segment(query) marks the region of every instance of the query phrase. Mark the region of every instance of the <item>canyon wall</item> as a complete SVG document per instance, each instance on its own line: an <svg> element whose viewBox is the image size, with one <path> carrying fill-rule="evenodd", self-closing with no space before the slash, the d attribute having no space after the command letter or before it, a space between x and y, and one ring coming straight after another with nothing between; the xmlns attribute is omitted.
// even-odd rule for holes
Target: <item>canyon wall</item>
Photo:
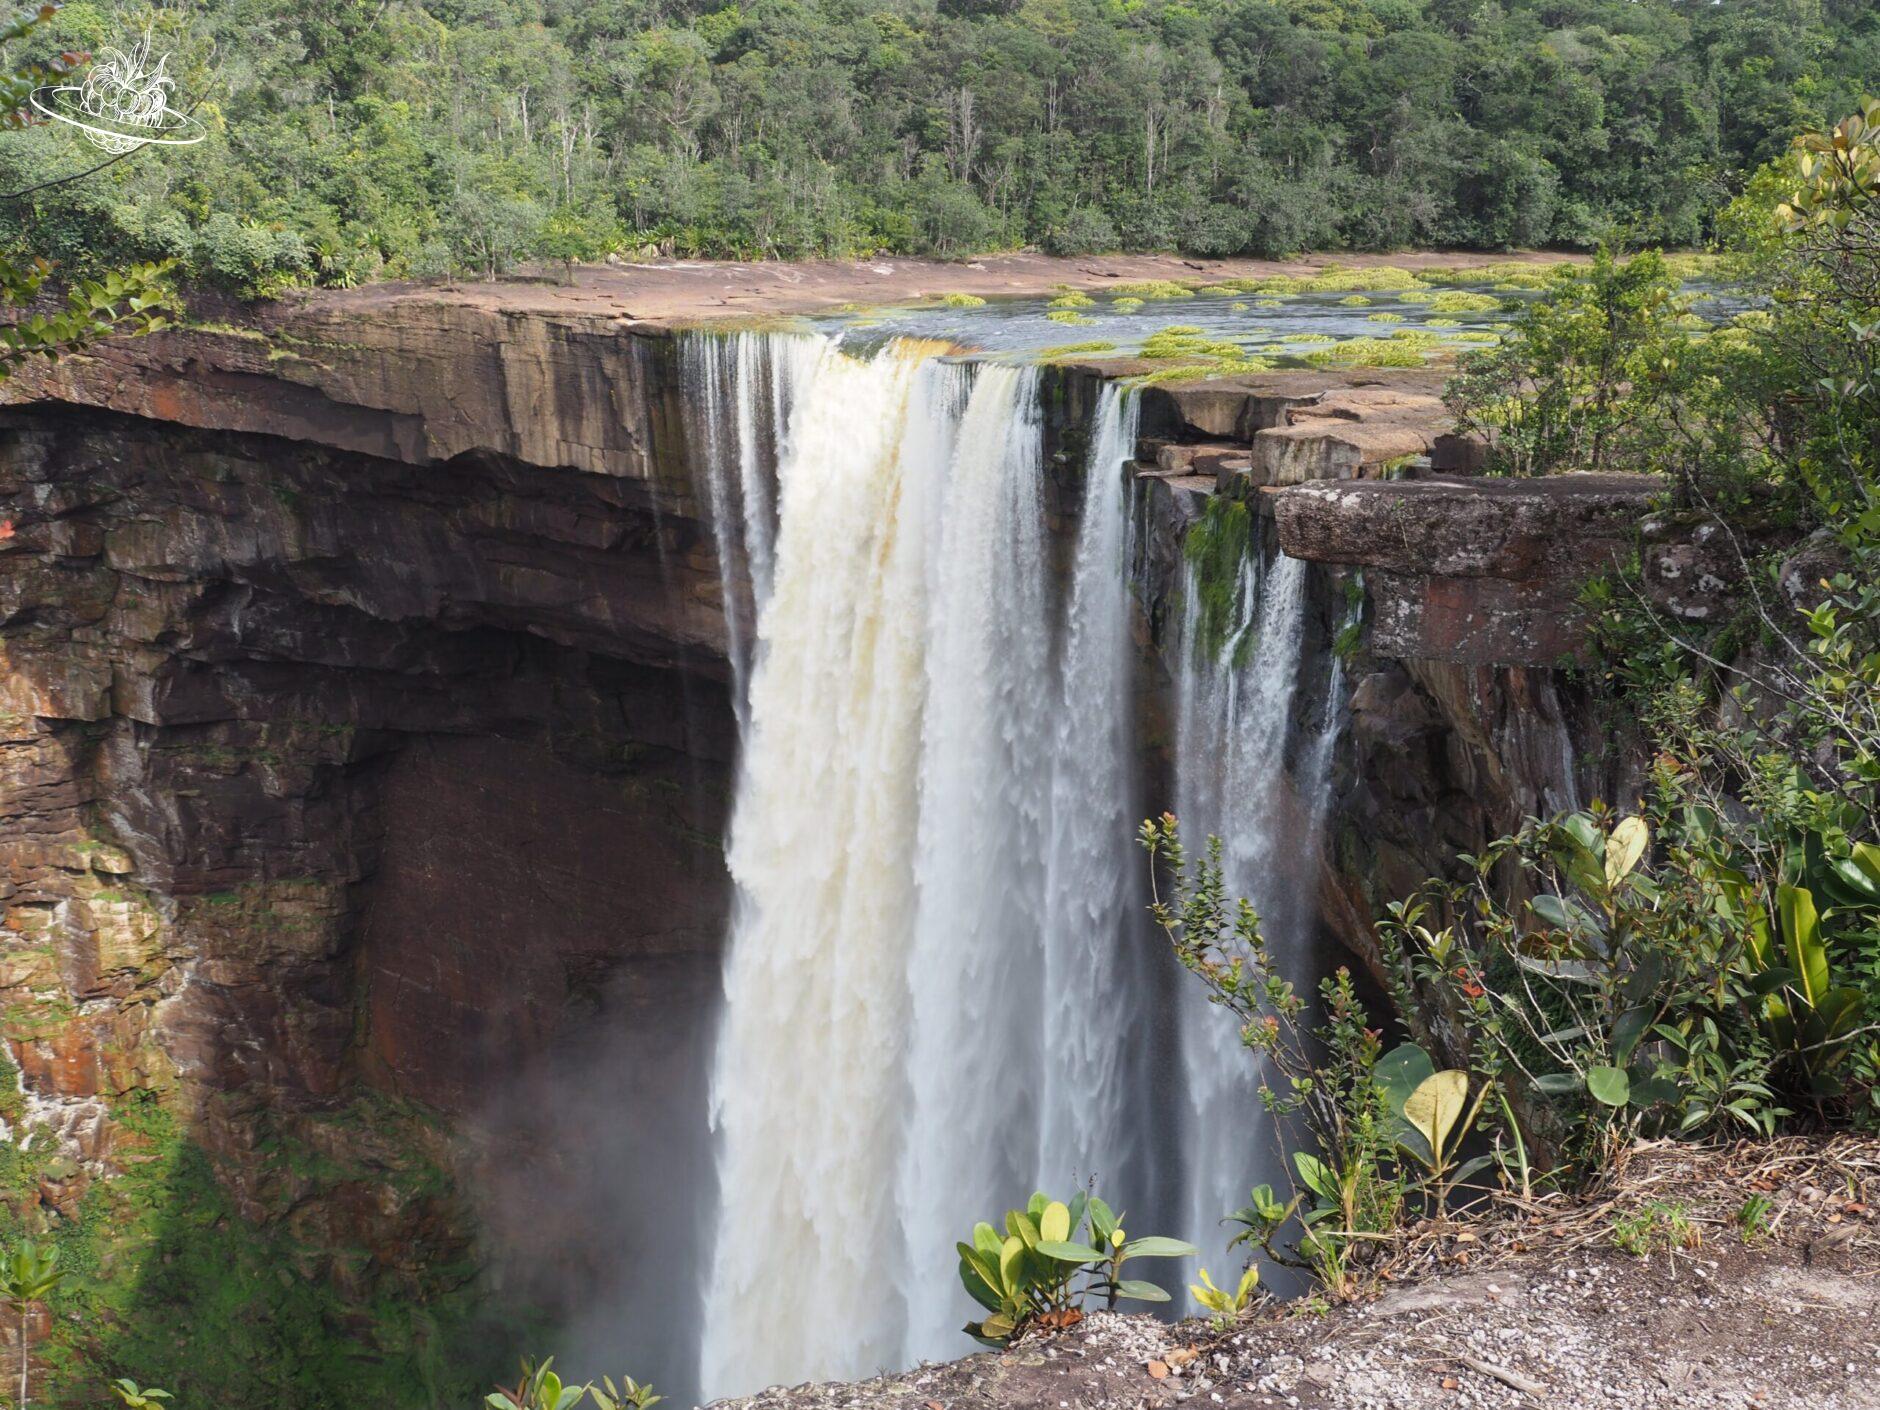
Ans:
<svg viewBox="0 0 1880 1410"><path fill-rule="evenodd" d="M6 1101L11 1216L59 1241L86 1270L84 1317L35 1328L35 1353L73 1404L91 1367L288 1406L333 1404L418 1378L449 1401L501 1370L535 1314L552 1321L696 1252L681 1193L707 1179L699 1055L709 1033L727 901L722 846L735 744L720 576L687 463L692 415L668 333L613 314L512 311L441 297L275 309L240 327L198 327L104 348L19 378L0 413L0 902L0 1028L21 1089ZM1167 599L1186 533L1216 496L1244 503L1264 540L1311 564L1320 641L1361 601L1364 634L1340 641L1348 714L1333 768L1319 901L1331 933L1368 963L1375 907L1521 819L1624 787L1628 749L1606 743L1578 674L1574 582L1623 547L1650 485L1590 483L1545 489L1427 476L1467 455L1444 438L1428 375L1277 374L1242 384L1153 389L1143 403L1144 621L1143 720L1166 688ZM1087 421L1103 373L1073 366L1048 373L1056 500L1083 462L1071 430ZM595 1134L563 1094L573 1081L619 1083L586 1110L638 1109L643 1127ZM606 1241L584 1223L598 1188L618 1192ZM1379 479L1418 459L1423 479ZM169 1314L147 1311L167 1278Z"/></svg>

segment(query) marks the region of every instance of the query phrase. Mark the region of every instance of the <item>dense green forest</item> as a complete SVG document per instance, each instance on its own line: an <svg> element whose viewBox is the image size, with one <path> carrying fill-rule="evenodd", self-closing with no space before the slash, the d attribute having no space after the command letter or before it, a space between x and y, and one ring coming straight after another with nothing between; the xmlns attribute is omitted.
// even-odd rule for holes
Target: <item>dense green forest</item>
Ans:
<svg viewBox="0 0 1880 1410"><path fill-rule="evenodd" d="M149 34L211 138L193 149L141 152L87 179L0 202L6 234L74 266L173 256L188 273L242 289L503 267L519 257L580 258L652 247L683 256L795 257L892 251L952 254L1029 244L1052 250L1175 249L1210 255L1428 246L1587 246L1608 235L1681 245L1701 241L1720 198L1807 127L1849 110L1880 69L1880 12L1867 0L740 0L216 0L155 10L137 0L74 0L34 40L41 50L98 49ZM97 152L56 127L11 134L0 145L0 194L96 164Z"/></svg>

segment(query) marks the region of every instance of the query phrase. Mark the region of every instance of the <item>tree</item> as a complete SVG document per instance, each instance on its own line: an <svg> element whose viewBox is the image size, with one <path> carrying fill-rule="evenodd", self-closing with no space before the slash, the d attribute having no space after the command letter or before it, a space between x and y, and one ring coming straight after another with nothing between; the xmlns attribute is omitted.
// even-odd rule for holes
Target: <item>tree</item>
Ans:
<svg viewBox="0 0 1880 1410"><path fill-rule="evenodd" d="M17 315L0 328L0 381L33 356L53 358L112 334L154 331L164 325L163 314L171 305L161 283L168 266L144 264L97 279L73 282L67 290L63 309ZM37 121L28 99L35 87L68 73L86 58L77 52L64 52L46 60L21 62L0 71L0 129L18 129ZM23 256L0 250L0 313L25 308L39 298L55 267L49 260L29 254ZM57 14L58 6L47 4L0 27L0 47L26 39Z"/></svg>
<svg viewBox="0 0 1880 1410"><path fill-rule="evenodd" d="M600 257L618 246L622 238L619 222L610 209L604 209L594 204L570 204L560 205L549 214L534 242L535 251L542 257L564 263L565 282L572 284L574 263Z"/></svg>
<svg viewBox="0 0 1880 1410"><path fill-rule="evenodd" d="M34 1242L26 1240L20 1243L4 1261L0 1261L0 1295L18 1312L20 1327L20 1387L19 1410L27 1410L29 1365L28 1320L31 1305L48 1297L65 1276L57 1267L57 1249L50 1249L42 1253Z"/></svg>

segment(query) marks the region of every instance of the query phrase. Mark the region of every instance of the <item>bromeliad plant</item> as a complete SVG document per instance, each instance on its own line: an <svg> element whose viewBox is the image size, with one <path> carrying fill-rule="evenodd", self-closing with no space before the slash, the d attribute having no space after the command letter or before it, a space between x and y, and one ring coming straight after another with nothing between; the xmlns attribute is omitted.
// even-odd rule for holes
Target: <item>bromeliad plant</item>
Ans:
<svg viewBox="0 0 1880 1410"><path fill-rule="evenodd" d="M1006 1212L1004 1234L985 1221L975 1226L971 1243L959 1242L959 1273L966 1290L989 1314L964 1330L983 1344L1003 1347L1033 1329L1061 1329L1081 1320L1084 1299L1096 1295L1111 1309L1122 1299L1164 1303L1169 1295L1155 1283L1123 1277L1125 1263L1135 1257L1187 1257L1197 1252L1191 1244L1159 1236L1129 1239L1118 1215L1100 1198L1079 1191L1067 1204L1036 1192L1024 1208Z"/></svg>

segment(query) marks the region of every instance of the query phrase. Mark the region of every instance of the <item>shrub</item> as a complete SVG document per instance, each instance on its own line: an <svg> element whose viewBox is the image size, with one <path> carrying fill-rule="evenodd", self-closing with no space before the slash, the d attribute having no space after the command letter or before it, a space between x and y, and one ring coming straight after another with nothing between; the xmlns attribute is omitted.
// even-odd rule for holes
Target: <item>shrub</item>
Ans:
<svg viewBox="0 0 1880 1410"><path fill-rule="evenodd" d="M1006 1211L1003 1234L987 1222L976 1224L970 1241L957 1244L960 1280L968 1293L988 1314L964 1329L983 1344L1005 1346L1035 1329L1061 1330L1082 1319L1082 1303L1094 1295L1112 1309L1119 1300L1166 1302L1169 1294L1153 1283L1123 1277L1125 1263L1136 1257L1187 1257L1197 1252L1192 1245L1164 1237L1129 1238L1120 1219L1101 1198L1080 1192L1064 1203L1035 1192L1025 1208Z"/></svg>

